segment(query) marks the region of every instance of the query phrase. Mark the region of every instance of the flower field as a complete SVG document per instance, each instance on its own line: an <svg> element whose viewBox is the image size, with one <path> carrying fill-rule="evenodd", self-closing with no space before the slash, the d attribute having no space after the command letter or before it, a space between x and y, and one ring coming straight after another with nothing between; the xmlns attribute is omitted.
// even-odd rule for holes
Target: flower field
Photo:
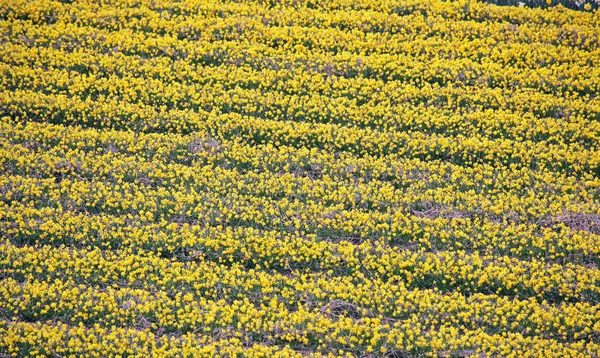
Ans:
<svg viewBox="0 0 600 358"><path fill-rule="evenodd" d="M0 357L216 356L263 357L314 356L478 356L599 357L600 349L600 10L577 11L561 7L537 8L498 6L474 1L306 0L225 1L205 0L64 0L0 0Z"/></svg>

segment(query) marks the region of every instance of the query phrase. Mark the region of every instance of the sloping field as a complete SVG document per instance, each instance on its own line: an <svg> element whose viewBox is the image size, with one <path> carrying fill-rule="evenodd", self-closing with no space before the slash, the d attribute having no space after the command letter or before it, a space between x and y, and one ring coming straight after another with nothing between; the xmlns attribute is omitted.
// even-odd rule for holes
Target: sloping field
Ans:
<svg viewBox="0 0 600 358"><path fill-rule="evenodd" d="M600 12L498 6L474 2L315 0L217 2L210 0L37 1L0 0L0 356L320 356L599 356L600 340Z"/></svg>

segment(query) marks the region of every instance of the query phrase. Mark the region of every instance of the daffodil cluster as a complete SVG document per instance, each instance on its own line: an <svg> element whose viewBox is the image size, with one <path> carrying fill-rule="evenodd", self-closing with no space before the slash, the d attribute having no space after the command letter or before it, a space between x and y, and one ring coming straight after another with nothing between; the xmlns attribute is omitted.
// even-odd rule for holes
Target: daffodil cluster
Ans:
<svg viewBox="0 0 600 358"><path fill-rule="evenodd" d="M139 0L79 1L0 1L0 356L265 356L596 356L600 350L600 64L600 20L598 12L499 6L467 1L300 0L227 2L210 0L156 1Z"/></svg>

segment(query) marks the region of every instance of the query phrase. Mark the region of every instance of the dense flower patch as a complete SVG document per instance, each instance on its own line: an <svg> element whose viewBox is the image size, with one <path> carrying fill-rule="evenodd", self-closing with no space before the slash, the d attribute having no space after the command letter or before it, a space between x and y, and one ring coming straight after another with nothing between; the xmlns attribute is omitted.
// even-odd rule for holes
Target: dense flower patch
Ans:
<svg viewBox="0 0 600 358"><path fill-rule="evenodd" d="M600 18L597 12L552 8L503 7L476 2L352 0L306 1L38 1L15 0L0 5L0 356L305 356L598 356L600 341Z"/></svg>

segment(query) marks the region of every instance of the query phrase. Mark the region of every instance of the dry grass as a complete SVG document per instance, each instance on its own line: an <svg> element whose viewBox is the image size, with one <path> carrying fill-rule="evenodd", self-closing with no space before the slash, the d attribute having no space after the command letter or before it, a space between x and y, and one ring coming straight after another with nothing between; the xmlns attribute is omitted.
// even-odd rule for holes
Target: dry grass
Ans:
<svg viewBox="0 0 600 358"><path fill-rule="evenodd" d="M600 214L590 214L571 212L566 212L565 214L550 217L542 220L538 223L542 226L552 227L563 224L571 230L580 231L585 231L596 235L600 235Z"/></svg>

